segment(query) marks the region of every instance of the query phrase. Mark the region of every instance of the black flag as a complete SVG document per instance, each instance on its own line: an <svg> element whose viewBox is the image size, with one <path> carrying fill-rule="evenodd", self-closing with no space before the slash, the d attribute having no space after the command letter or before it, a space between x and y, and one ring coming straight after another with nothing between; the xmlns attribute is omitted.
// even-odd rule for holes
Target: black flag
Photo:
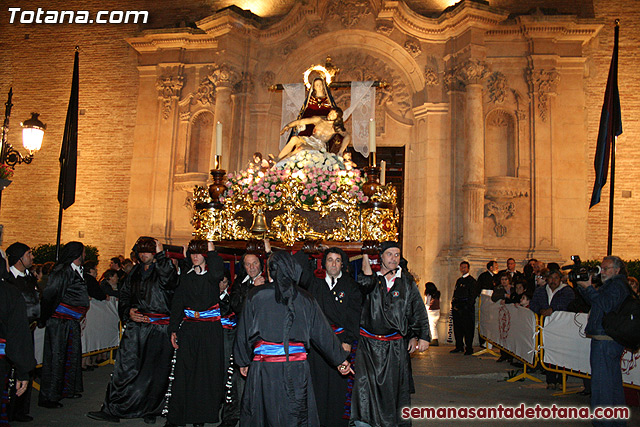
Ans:
<svg viewBox="0 0 640 427"><path fill-rule="evenodd" d="M61 164L58 193L58 200L63 210L66 209L75 202L77 155L78 117L79 93L79 53L76 47L74 63L72 85L65 126L60 158L60 166Z"/></svg>
<svg viewBox="0 0 640 427"><path fill-rule="evenodd" d="M607 83L600 121L594 165L596 174L590 206L590 208L600 202L601 193L602 187L606 184L613 139L622 133L621 111L617 77L618 73L618 50L619 28L616 22L614 41L614 48Z"/></svg>

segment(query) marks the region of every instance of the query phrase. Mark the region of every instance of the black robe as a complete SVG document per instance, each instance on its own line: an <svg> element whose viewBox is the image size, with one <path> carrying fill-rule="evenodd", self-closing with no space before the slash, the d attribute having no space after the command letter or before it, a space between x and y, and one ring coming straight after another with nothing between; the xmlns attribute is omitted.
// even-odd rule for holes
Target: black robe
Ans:
<svg viewBox="0 0 640 427"><path fill-rule="evenodd" d="M11 366L15 367L15 376L17 380L30 380L30 373L35 367L34 346L27 319L25 303L19 291L12 285L0 280L0 339L5 340L5 355L0 357L0 394L3 398L7 392L6 387ZM7 408L4 401L0 411L0 423L7 421Z"/></svg>
<svg viewBox="0 0 640 427"><path fill-rule="evenodd" d="M81 325L79 320L53 317L56 309L61 303L75 307L89 307L89 298L85 281L81 275L72 268L70 264L56 266L50 275L46 287L43 292L41 304L41 322L46 322L39 401L52 401L56 402L65 397L72 396L83 391L81 363L82 355L81 332Z"/></svg>
<svg viewBox="0 0 640 427"><path fill-rule="evenodd" d="M416 338L430 342L430 333L427 313L415 281L403 270L402 275L396 279L391 289L387 291L385 279L376 274L371 276L361 275L358 280L365 295L360 326L370 333L376 335L388 335L399 332L403 339L386 341L360 336L356 358L356 374L352 400L352 411L351 420L358 420L374 426L387 426L410 425L410 421L401 419L401 408L410 406L411 380L410 362L407 349L409 339Z"/></svg>
<svg viewBox="0 0 640 427"><path fill-rule="evenodd" d="M179 285L173 298L169 333L177 332L178 346L169 403L167 420L171 423L180 425L194 423L214 423L218 421L218 414L224 394L224 375L225 369L223 335L221 321L183 321L185 315L184 310L188 309L202 312L220 304L219 284L224 276L224 263L215 251L207 254L207 272L199 276L193 269L179 277Z"/></svg>
<svg viewBox="0 0 640 427"><path fill-rule="evenodd" d="M37 279L29 273L24 276L14 276L12 272L7 275L7 282L16 287L21 293L26 305L26 313L31 331L30 334L33 342L33 331L40 316L40 294L37 285ZM30 407L32 388L32 383L33 373L31 373L27 388L21 396L17 396L15 387L11 387L8 412L10 422L17 416L26 415L30 414Z"/></svg>
<svg viewBox="0 0 640 427"><path fill-rule="evenodd" d="M282 343L284 339L284 320L287 316L287 306L277 303L275 299L275 285L271 283L258 287L250 292L247 298L244 309L238 323L237 336L234 352L236 363L240 366L250 366L242 399L240 426L318 426L319 422L308 362L307 361L271 362L253 361L253 348L257 341L262 340L274 343ZM336 367L346 359L348 353L342 349L339 342L314 299L305 290L300 290L292 303L295 311L295 317L290 330L289 341L303 343L307 351L312 344L317 347L330 362Z"/></svg>
<svg viewBox="0 0 640 427"><path fill-rule="evenodd" d="M170 259L161 252L155 255L155 262L145 271L142 263L136 265L127 277L121 290L118 307L122 323L125 325L112 376L108 386L102 410L107 413L122 418L137 418L160 415L164 405L173 351L168 332L168 324L148 323L138 323L129 319L130 308L137 308L139 312L146 314L161 314L169 317L172 296L177 285L177 273Z"/></svg>
<svg viewBox="0 0 640 427"><path fill-rule="evenodd" d="M331 290L326 281L315 276L309 267L308 257L300 250L294 257L303 267L303 273L300 287L304 288L314 297L323 313L334 330L338 339L343 343L353 346L359 337L359 329L362 300L362 295L355 280L344 271ZM309 352L309 362L321 426L348 426L348 418L344 416L350 412L350 404L349 381L353 381L353 375L345 376L341 375L335 367L313 348Z"/></svg>

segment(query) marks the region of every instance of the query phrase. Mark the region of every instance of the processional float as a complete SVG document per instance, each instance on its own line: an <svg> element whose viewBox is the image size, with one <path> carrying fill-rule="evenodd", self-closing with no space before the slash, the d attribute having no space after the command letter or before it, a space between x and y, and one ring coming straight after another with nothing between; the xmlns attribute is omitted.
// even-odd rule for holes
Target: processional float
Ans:
<svg viewBox="0 0 640 427"><path fill-rule="evenodd" d="M369 156L369 166L358 170L348 156L342 157L324 150L301 150L284 160L264 159L260 153L256 153L253 160L245 170L228 173L220 168L220 155L215 156L215 168L211 170L212 183L208 187L196 186L193 197L194 213L192 221L194 237L217 242L218 247L243 248L248 241L269 238L273 246L287 248L309 247L309 242L338 246L351 253L376 246L375 242L397 240L399 215L396 204L397 198L395 186L380 181L380 170L376 161L374 116L375 88L386 85L380 82L359 82L364 84L370 104L353 105L363 98L362 93L354 95L353 83L351 105L345 116L360 107L359 124L353 123L354 149ZM348 86L349 82L331 82L336 70L328 57L326 66L314 65L304 73L306 90L302 91L304 104L297 117L301 119L311 116L324 116L336 105L330 93L331 88ZM290 138L310 131L302 126L293 130ZM309 76L317 72L321 77L309 84ZM286 90L288 85L274 85L271 90Z"/></svg>

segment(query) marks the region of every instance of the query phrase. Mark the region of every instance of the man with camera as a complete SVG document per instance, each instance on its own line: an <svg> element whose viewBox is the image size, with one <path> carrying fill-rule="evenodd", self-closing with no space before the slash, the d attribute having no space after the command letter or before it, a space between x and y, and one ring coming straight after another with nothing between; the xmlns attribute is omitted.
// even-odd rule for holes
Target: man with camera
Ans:
<svg viewBox="0 0 640 427"><path fill-rule="evenodd" d="M591 407L612 407L625 405L620 360L624 348L605 333L602 322L605 314L617 309L628 295L627 276L626 268L622 260L615 256L608 256L603 258L601 265L601 274L602 284L597 290L593 284L593 275L589 275L588 280L579 281L584 277L578 277L579 291L591 305L588 321L585 332L591 339L590 363L591 367ZM612 423L606 425L626 425L622 420L618 424Z"/></svg>
<svg viewBox="0 0 640 427"><path fill-rule="evenodd" d="M87 413L88 418L113 422L119 422L119 418L143 418L145 423L153 424L157 415L161 415L169 379L173 351L168 330L172 298L177 284L177 273L172 262L165 254L162 246L156 239L149 237L140 237L133 248L139 261L127 277L120 292L119 309L121 321L125 326L111 380L107 388L106 396L101 410Z"/></svg>

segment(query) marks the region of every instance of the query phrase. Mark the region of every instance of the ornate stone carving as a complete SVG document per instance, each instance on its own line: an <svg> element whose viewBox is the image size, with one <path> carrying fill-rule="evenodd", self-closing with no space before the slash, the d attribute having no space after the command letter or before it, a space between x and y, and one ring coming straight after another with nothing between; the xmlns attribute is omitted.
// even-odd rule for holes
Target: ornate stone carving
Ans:
<svg viewBox="0 0 640 427"><path fill-rule="evenodd" d="M185 110L187 111L180 111L179 113L179 117L180 121L186 122L190 121L192 115L190 110Z"/></svg>
<svg viewBox="0 0 640 427"><path fill-rule="evenodd" d="M422 52L419 42L417 40L409 39L407 40L406 40L404 44L404 48L413 58L417 58Z"/></svg>
<svg viewBox="0 0 640 427"><path fill-rule="evenodd" d="M456 71L455 72L456 76L465 86L469 84L481 84L483 79L485 78L488 72L488 68L486 62L475 59L470 59L456 67Z"/></svg>
<svg viewBox="0 0 640 427"><path fill-rule="evenodd" d="M443 79L445 86L448 91L461 90L467 85L472 84L481 84L488 73L488 68L485 62L475 59L470 59L461 64L459 64L446 72Z"/></svg>
<svg viewBox="0 0 640 427"><path fill-rule="evenodd" d="M378 22L375 28L375 31L383 35L388 36L390 35L394 28L393 24L392 23L382 22Z"/></svg>
<svg viewBox="0 0 640 427"><path fill-rule="evenodd" d="M500 104L504 102L506 95L508 87L506 76L500 72L495 72L489 77L488 82L489 97L491 102Z"/></svg>
<svg viewBox="0 0 640 427"><path fill-rule="evenodd" d="M207 78L216 86L232 86L239 80L239 76L236 70L232 67L226 64L221 65L216 67Z"/></svg>
<svg viewBox="0 0 640 427"><path fill-rule="evenodd" d="M362 17L367 16L371 14L370 6L368 0L332 0L327 10L327 15L339 18L342 23L345 27L350 28L357 24Z"/></svg>
<svg viewBox="0 0 640 427"><path fill-rule="evenodd" d="M485 204L485 217L489 217L493 216L495 224L494 231L497 237L501 237L505 236L508 230L504 222L515 214L515 205L513 202L497 203L493 201L490 201Z"/></svg>
<svg viewBox="0 0 640 427"><path fill-rule="evenodd" d="M193 99L194 101L198 101L204 105L215 105L215 99L216 95L215 90L215 86L211 80L209 76L206 76L201 82Z"/></svg>
<svg viewBox="0 0 640 427"><path fill-rule="evenodd" d="M271 71L265 71L261 73L260 80L262 86L267 88L271 86L275 83L275 73Z"/></svg>
<svg viewBox="0 0 640 427"><path fill-rule="evenodd" d="M498 202L513 198L528 197L530 182L528 178L501 176L486 177L486 189L485 198Z"/></svg>
<svg viewBox="0 0 640 427"><path fill-rule="evenodd" d="M311 27L307 30L307 34L310 38L314 38L320 35L326 31L324 27L324 26L319 24Z"/></svg>
<svg viewBox="0 0 640 427"><path fill-rule="evenodd" d="M180 97L180 93L184 83L183 82L184 78L180 75L173 76L171 75L164 75L157 80L156 84L156 88L158 92L158 96L162 103L162 115L164 119L168 119L171 111L171 106L172 100Z"/></svg>
<svg viewBox="0 0 640 427"><path fill-rule="evenodd" d="M351 52L334 56L334 62L341 65L340 80L351 81L384 80L390 85L385 88L376 88L376 125L380 124L377 132L383 131L384 116L385 110L402 118L406 118L412 106L411 96L408 89L401 76L396 70L379 59L360 52ZM350 105L350 91L334 91L334 97L338 105Z"/></svg>
<svg viewBox="0 0 640 427"><path fill-rule="evenodd" d="M425 82L426 86L435 86L439 84L439 80L438 75L435 69L431 67L427 66L425 69Z"/></svg>
<svg viewBox="0 0 640 427"><path fill-rule="evenodd" d="M542 121L546 121L548 116L548 104L550 95L555 94L560 77L559 73L555 70L539 70L529 69L527 75L531 91L534 96L537 94L537 107L539 115Z"/></svg>

